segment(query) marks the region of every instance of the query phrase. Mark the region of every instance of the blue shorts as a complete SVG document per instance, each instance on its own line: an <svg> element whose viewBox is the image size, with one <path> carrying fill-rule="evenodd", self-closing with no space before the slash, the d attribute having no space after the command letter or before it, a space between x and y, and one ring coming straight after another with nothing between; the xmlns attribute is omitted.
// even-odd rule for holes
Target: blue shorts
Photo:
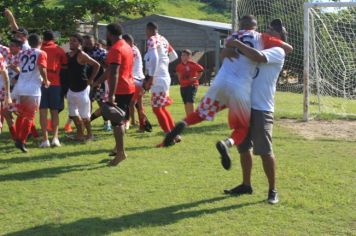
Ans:
<svg viewBox="0 0 356 236"><path fill-rule="evenodd" d="M47 109L54 110L58 110L58 111L63 109L63 99L61 95L61 87L59 86L50 86L49 88L45 88L43 85L41 88L41 96L40 109Z"/></svg>

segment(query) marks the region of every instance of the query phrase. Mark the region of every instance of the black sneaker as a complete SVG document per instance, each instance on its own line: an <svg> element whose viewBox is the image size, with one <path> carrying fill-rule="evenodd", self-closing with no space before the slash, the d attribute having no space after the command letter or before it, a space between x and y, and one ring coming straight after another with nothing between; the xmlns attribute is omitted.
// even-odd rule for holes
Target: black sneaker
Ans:
<svg viewBox="0 0 356 236"><path fill-rule="evenodd" d="M229 170L231 167L231 157L230 157L228 144L224 141L220 140L222 141L220 141L216 143L216 147L221 156L221 163L222 165L225 170Z"/></svg>
<svg viewBox="0 0 356 236"><path fill-rule="evenodd" d="M273 204L275 204L279 202L278 194L277 190L269 190L268 195L268 203Z"/></svg>
<svg viewBox="0 0 356 236"><path fill-rule="evenodd" d="M181 121L182 122L178 122L174 128L168 133L166 135L163 141L163 146L166 147L170 146L175 144L175 138L182 133L185 127L187 126L185 122Z"/></svg>
<svg viewBox="0 0 356 236"><path fill-rule="evenodd" d="M252 194L253 192L253 191L252 187L248 185L241 184L235 187L236 188L229 189L225 189L224 192L226 194L237 195L248 194Z"/></svg>
<svg viewBox="0 0 356 236"><path fill-rule="evenodd" d="M16 140L15 145L15 147L21 150L22 152L27 153L28 151L28 150L25 145L25 144L18 140Z"/></svg>

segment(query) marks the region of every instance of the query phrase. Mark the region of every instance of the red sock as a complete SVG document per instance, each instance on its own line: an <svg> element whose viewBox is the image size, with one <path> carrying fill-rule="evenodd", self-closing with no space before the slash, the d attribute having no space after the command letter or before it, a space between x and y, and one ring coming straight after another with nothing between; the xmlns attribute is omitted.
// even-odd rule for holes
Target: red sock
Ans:
<svg viewBox="0 0 356 236"><path fill-rule="evenodd" d="M192 125L199 123L205 120L204 118L200 117L198 112L196 111L194 112L193 112L189 114L188 115L184 120L189 126Z"/></svg>
<svg viewBox="0 0 356 236"><path fill-rule="evenodd" d="M23 123L24 118L22 116L18 116L16 120L15 129L17 131L16 134L16 140L19 140L20 138L20 133L22 129Z"/></svg>
<svg viewBox="0 0 356 236"><path fill-rule="evenodd" d="M170 131L169 124L165 115L163 111L162 112L162 107L153 107L153 111L155 114L158 120L158 122L160 126L165 133L168 133Z"/></svg>
<svg viewBox="0 0 356 236"><path fill-rule="evenodd" d="M166 108L167 107L162 107L162 111L164 114L166 118L168 125L169 130L172 130L175 126L175 124L171 114Z"/></svg>
<svg viewBox="0 0 356 236"><path fill-rule="evenodd" d="M235 146L236 145L240 145L243 142L246 137L248 133L249 128L247 127L242 127L238 128L235 128L232 133L231 136L231 137L234 141Z"/></svg>
<svg viewBox="0 0 356 236"><path fill-rule="evenodd" d="M38 138L39 136L38 131L37 131L34 123L33 121L30 129L30 132L34 138Z"/></svg>
<svg viewBox="0 0 356 236"><path fill-rule="evenodd" d="M14 123L12 126L9 126L9 131L13 140L15 141L17 137L16 131L16 127Z"/></svg>
<svg viewBox="0 0 356 236"><path fill-rule="evenodd" d="M33 121L31 119L25 118L24 117L22 125L22 129L18 132L19 134L18 133L19 140L23 143L25 143L27 138L27 137L31 131L31 129L33 126Z"/></svg>

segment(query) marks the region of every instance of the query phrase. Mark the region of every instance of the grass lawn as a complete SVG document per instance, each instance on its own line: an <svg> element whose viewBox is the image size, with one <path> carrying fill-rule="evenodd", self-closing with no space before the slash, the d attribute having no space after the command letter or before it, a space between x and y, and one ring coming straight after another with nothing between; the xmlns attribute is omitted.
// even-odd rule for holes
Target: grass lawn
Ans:
<svg viewBox="0 0 356 236"><path fill-rule="evenodd" d="M126 136L126 148L129 157L117 167L107 167L108 158L107 154L114 145L113 134L102 131L102 120L98 118L93 125L97 140L93 142L76 144L61 137L63 148L39 149L36 142L29 140L30 153L24 155L14 148L6 129L0 136L0 235L180 235L356 235L355 197L356 193L355 175L356 171L356 144L345 140L307 140L290 132L276 123L274 130L274 147L278 164L277 183L281 202L273 207L266 203L267 191L267 182L258 156L254 159L253 176L254 195L235 197L225 196L221 191L239 184L241 180L241 170L236 150L232 150L234 158L231 171L225 171L221 166L215 146L216 141L229 135L230 132L226 124L226 112L222 112L213 122L206 122L186 130L182 143L166 149L153 147L161 141L163 136L149 108L147 108L151 120L154 125L154 132L140 134L131 128ZM289 107L290 112L276 113L277 117L301 117L301 107L285 105L282 92L277 95L277 107ZM176 102L169 108L177 121L183 117L183 105L179 96L178 87L174 86L171 93ZM200 98L205 91L206 87L201 87L198 93ZM61 128L66 115L63 111Z"/></svg>

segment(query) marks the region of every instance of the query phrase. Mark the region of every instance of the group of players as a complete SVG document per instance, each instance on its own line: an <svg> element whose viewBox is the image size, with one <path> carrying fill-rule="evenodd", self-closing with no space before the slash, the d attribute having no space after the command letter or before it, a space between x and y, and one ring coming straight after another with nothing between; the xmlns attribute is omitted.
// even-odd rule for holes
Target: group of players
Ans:
<svg viewBox="0 0 356 236"><path fill-rule="evenodd" d="M276 82L283 65L286 53L290 53L294 49L286 42L286 32L280 19L272 21L266 33L257 33L257 20L251 14L241 18L239 30L226 39L226 45L221 54L223 62L211 86L194 112L194 97L204 68L191 60L191 50L182 51L181 62L176 69L181 87L181 95L185 105L186 117L176 125L167 107L172 104L169 92L171 81L168 69L169 63L179 58L165 37L159 34L157 24L151 22L146 25L147 50L143 60L139 51L130 35L123 35L123 29L119 24L113 23L107 26L107 50L95 45L91 37L74 34L69 37L70 52L66 54L60 47L55 44L53 32L45 31L42 44L39 36L35 34L28 35L25 29L18 27L11 12L7 9L5 13L16 36L11 41L9 49L1 45L0 61L1 83L0 98L3 106L2 114L6 119L16 147L27 153L26 139L34 128L35 112L40 108L40 121L43 139L40 147L61 146L58 137L58 112L64 108L62 98L65 94L68 101L69 118L74 121L77 132L73 138L79 140L92 140L91 121L102 115L100 104L105 101L107 105L120 107L125 113L124 121L111 120L116 145L110 155L115 156L108 165L115 166L125 159L124 135L130 116L134 111L133 107L137 104L141 132L150 129L141 98L146 91L151 90L151 106L161 128L165 134L164 140L156 147L167 147L181 141L180 135L186 127L211 119L221 110L228 108L228 124L233 131L230 138L217 142L216 147L221 156L221 163L225 169L230 169L231 163L229 148L238 146L243 174L243 183L234 188L225 190L226 194L252 194L251 179L252 157L250 150L253 146L254 154L262 156L263 166L269 183L268 200L271 204L279 202L275 184L275 159L272 149L272 128ZM48 139L47 109L52 114L51 125L53 132L52 144ZM91 92L99 103L99 109L91 114ZM17 73L19 77L10 94L11 81ZM12 119L12 111L17 113L16 123ZM145 62L145 73L143 73L142 61Z"/></svg>

